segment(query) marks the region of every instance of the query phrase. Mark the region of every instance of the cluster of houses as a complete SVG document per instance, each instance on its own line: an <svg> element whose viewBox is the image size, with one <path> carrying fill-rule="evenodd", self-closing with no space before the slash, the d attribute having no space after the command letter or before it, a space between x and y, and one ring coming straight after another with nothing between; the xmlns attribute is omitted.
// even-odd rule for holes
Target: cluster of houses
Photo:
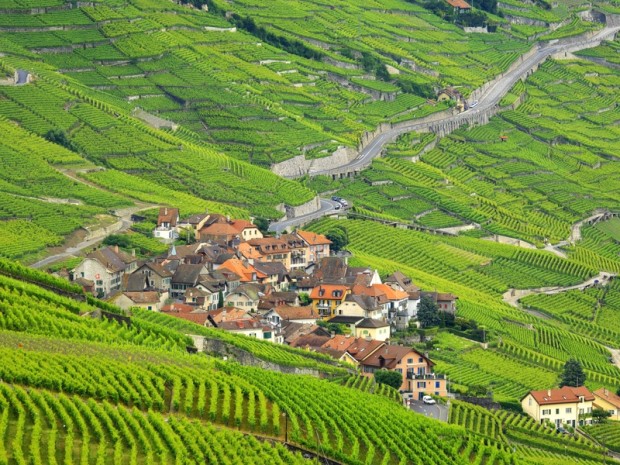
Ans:
<svg viewBox="0 0 620 465"><path fill-rule="evenodd" d="M565 386L561 388L536 391L531 391L520 400L524 412L540 423L550 423L559 428L567 425L573 427L592 423L592 415L593 409L602 409L610 414L609 420L620 421L620 396L604 387L592 392L585 387L575 387Z"/></svg>
<svg viewBox="0 0 620 465"><path fill-rule="evenodd" d="M416 316L418 303L425 295L436 302L440 311L455 313L457 297L452 294L422 291L404 274L397 271L384 280L371 268L349 266L346 256L333 255L330 249L331 241L324 235L302 230L266 238L252 222L207 213L180 220L178 208L160 208L154 235L167 241L190 236L195 242L187 245L171 245L167 253L148 261L141 261L132 253L127 253L114 246L101 248L90 253L72 272L72 279L93 294L106 299L125 309L136 307L162 312L200 324L270 341L327 353L357 366L362 373L371 374L378 369L398 370L404 375L402 389L415 392L446 395L446 379L432 373L433 361L411 349L388 344L393 330L407 329Z"/></svg>

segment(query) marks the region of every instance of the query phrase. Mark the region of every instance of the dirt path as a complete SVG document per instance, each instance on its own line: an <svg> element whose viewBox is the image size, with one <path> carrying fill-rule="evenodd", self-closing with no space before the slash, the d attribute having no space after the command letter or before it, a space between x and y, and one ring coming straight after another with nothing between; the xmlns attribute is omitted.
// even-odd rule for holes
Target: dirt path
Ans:
<svg viewBox="0 0 620 465"><path fill-rule="evenodd" d="M136 203L136 206L122 209L115 211L114 215L119 218L117 222L111 225L90 230L85 238L74 246L64 248L64 251L55 254L47 257L30 265L33 268L42 268L54 262L74 256L84 249L94 246L108 235L128 230L132 224L131 217L135 213L152 208L156 206L152 204Z"/></svg>
<svg viewBox="0 0 620 465"><path fill-rule="evenodd" d="M608 280L610 276L616 276L616 274L605 272L600 272L599 274L579 284L565 287L550 287L527 289L510 289L505 293L503 295L503 301L516 308L523 309L519 302L520 299L529 295L536 294L546 294L550 295L573 290L580 290L598 283L607 284Z"/></svg>

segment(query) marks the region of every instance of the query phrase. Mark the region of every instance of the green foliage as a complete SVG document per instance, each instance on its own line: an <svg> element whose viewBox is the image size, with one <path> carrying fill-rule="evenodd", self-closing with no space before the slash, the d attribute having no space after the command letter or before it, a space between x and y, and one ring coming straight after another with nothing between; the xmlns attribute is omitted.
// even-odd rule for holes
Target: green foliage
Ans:
<svg viewBox="0 0 620 465"><path fill-rule="evenodd" d="M440 324L441 320L438 310L437 304L429 296L425 296L420 299L418 306L417 314L417 318L420 323L422 328L427 328L437 326Z"/></svg>
<svg viewBox="0 0 620 465"><path fill-rule="evenodd" d="M395 371L383 370L379 370L374 373L374 377L376 382L381 384L385 384L395 389L399 389L402 384L402 374Z"/></svg>
<svg viewBox="0 0 620 465"><path fill-rule="evenodd" d="M335 227L325 234L326 238L332 242L329 248L335 252L338 252L345 249L349 242L348 233L345 228Z"/></svg>
<svg viewBox="0 0 620 465"><path fill-rule="evenodd" d="M560 383L560 387L567 386L578 387L584 385L586 380L586 376L581 365L579 361L574 359L569 359L565 364L563 370Z"/></svg>

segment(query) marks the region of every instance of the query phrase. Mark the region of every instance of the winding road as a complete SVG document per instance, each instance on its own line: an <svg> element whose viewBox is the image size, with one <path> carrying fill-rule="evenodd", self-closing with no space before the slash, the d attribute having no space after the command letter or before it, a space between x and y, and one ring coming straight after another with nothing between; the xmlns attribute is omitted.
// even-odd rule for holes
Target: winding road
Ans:
<svg viewBox="0 0 620 465"><path fill-rule="evenodd" d="M529 52L519 58L519 62L512 69L495 79L484 91L480 91L477 107L455 115L447 115L443 118L435 119L428 117L406 123L377 135L374 139L361 150L357 158L346 164L333 169L311 171L310 175L328 175L343 172L350 172L362 169L369 165L372 160L380 154L384 146L398 136L411 131L429 131L435 126L447 123L462 124L476 116L491 112L519 79L525 76L533 69L552 55L560 53L568 53L596 46L602 41L613 37L620 30L620 26L607 26L591 37L575 42L575 37L560 40L543 45L538 44Z"/></svg>
<svg viewBox="0 0 620 465"><path fill-rule="evenodd" d="M328 175L359 171L370 165L373 159L380 155L385 145L400 135L413 131L429 131L438 126L448 124L460 125L473 120L482 115L492 116L497 111L497 106L501 100L518 81L551 56L560 53L570 53L599 45L601 41L611 39L620 31L620 26L607 26L590 37L574 37L550 42L544 45L537 44L528 52L519 58L510 70L488 83L475 93L479 94L476 107L455 115L447 115L440 119L435 115L403 123L378 135L362 148L358 156L350 162L331 169L311 171L311 176L322 175ZM279 233L290 227L299 226L318 218L336 212L335 206L336 202L329 200L321 199L321 208L313 213L294 218L271 223L269 230Z"/></svg>

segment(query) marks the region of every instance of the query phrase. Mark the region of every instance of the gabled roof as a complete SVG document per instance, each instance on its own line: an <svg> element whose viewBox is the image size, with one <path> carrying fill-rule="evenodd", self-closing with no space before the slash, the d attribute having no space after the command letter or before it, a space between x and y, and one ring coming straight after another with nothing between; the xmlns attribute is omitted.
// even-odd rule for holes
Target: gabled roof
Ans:
<svg viewBox="0 0 620 465"><path fill-rule="evenodd" d="M208 317L208 313L203 310L195 310L195 311L188 313L171 314L171 315L200 325L205 327Z"/></svg>
<svg viewBox="0 0 620 465"><path fill-rule="evenodd" d="M204 265L200 264L195 265L191 264L180 264L177 268L172 278L172 282L177 283L190 284L194 287L198 282L200 274L204 267Z"/></svg>
<svg viewBox="0 0 620 465"><path fill-rule="evenodd" d="M288 273L288 272L284 264L280 262L259 262L254 262L254 268L258 271L262 272L266 275L278 275L279 278L284 278Z"/></svg>
<svg viewBox="0 0 620 465"><path fill-rule="evenodd" d="M171 303L173 304L166 305L161 308L161 312L164 313L176 314L181 313L189 313L195 310L193 306L181 303Z"/></svg>
<svg viewBox="0 0 620 465"><path fill-rule="evenodd" d="M239 231L235 227L228 223L214 223L204 227L200 231L200 235L223 236L235 236L239 234Z"/></svg>
<svg viewBox="0 0 620 465"><path fill-rule="evenodd" d="M210 215L208 213L204 213L202 214L197 214L190 216L187 218L181 221L181 223L189 224L192 225L196 225L200 223L202 221Z"/></svg>
<svg viewBox="0 0 620 465"><path fill-rule="evenodd" d="M161 226L163 222L164 223L169 223L171 227L177 226L177 222L179 215L179 209L177 208L162 207L159 209L159 213L157 222L157 226Z"/></svg>
<svg viewBox="0 0 620 465"><path fill-rule="evenodd" d="M300 230L298 230L294 233L304 240L307 244L312 246L317 245L327 245L332 243L326 236L312 232Z"/></svg>
<svg viewBox="0 0 620 465"><path fill-rule="evenodd" d="M238 331L254 329L260 329L261 331L264 329L271 331L271 328L264 328L264 325L259 321L255 319L237 319L239 320L224 321L218 324L218 328L228 331Z"/></svg>
<svg viewBox="0 0 620 465"><path fill-rule="evenodd" d="M328 320L328 323L340 324L351 325L351 324L356 325L365 319L363 316L352 316L338 315Z"/></svg>
<svg viewBox="0 0 620 465"><path fill-rule="evenodd" d="M389 300L394 301L408 299L408 293L404 291L400 291L393 288L386 284L373 284L372 286L379 290L383 291Z"/></svg>
<svg viewBox="0 0 620 465"><path fill-rule="evenodd" d="M396 346L386 344L385 345L360 362L364 365L370 366L378 368L392 369L404 358L414 350L410 347Z"/></svg>
<svg viewBox="0 0 620 465"><path fill-rule="evenodd" d="M607 388L600 388L593 393L595 397L600 398L620 409L620 396L613 392L608 390Z"/></svg>
<svg viewBox="0 0 620 465"><path fill-rule="evenodd" d="M387 303L390 300L387 296L385 290L379 287L376 287L376 285L370 286L355 285L352 290L352 294L357 295L364 295L369 296L375 299L379 305Z"/></svg>
<svg viewBox="0 0 620 465"><path fill-rule="evenodd" d="M283 305L275 308L274 311L279 315L281 319L286 320L293 320L316 319L320 316L316 314L311 306L289 306Z"/></svg>
<svg viewBox="0 0 620 465"><path fill-rule="evenodd" d="M360 362L368 357L377 350L386 344L383 342L375 340L362 338L356 338L355 342L348 347L346 351L348 353L355 359Z"/></svg>
<svg viewBox="0 0 620 465"><path fill-rule="evenodd" d="M241 219L233 219L230 224L233 228L239 233L246 229L252 229L257 228L254 224L249 221Z"/></svg>
<svg viewBox="0 0 620 465"><path fill-rule="evenodd" d="M366 311L370 311L380 309L377 299L373 297L366 295L357 295L351 294L346 297L345 302L353 302L358 304L362 309Z"/></svg>
<svg viewBox="0 0 620 465"><path fill-rule="evenodd" d="M138 304L158 303L160 297L158 292L154 291L145 291L143 292L123 292L123 294L133 302Z"/></svg>
<svg viewBox="0 0 620 465"><path fill-rule="evenodd" d="M445 293L431 292L424 291L420 292L420 297L429 297L436 303L439 301L453 301L458 299L458 297L450 293Z"/></svg>
<svg viewBox="0 0 620 465"><path fill-rule="evenodd" d="M159 276L163 278L171 277L173 274L168 270L161 265L157 263L151 262L146 262L141 266L136 269L133 274L138 274L138 270L140 270L143 268L147 268Z"/></svg>
<svg viewBox="0 0 620 465"><path fill-rule="evenodd" d="M348 335L334 335L330 340L324 343L322 347L323 348L340 351L343 352L347 350L352 344L356 343L357 339Z"/></svg>
<svg viewBox="0 0 620 465"><path fill-rule="evenodd" d="M397 270L386 278L383 282L387 284L392 283L396 284L405 291L410 292L420 291L418 287L413 284L412 280L401 272Z"/></svg>
<svg viewBox="0 0 620 465"><path fill-rule="evenodd" d="M546 405L566 403L578 403L580 400L580 396L584 397L586 401L594 401L595 399L594 395L585 387L574 387L564 386L563 388L535 391L530 391L529 393L539 405Z"/></svg>
<svg viewBox="0 0 620 465"><path fill-rule="evenodd" d="M356 327L361 328L378 328L389 327L390 325L389 323L375 319L368 318L364 318L361 322L356 325Z"/></svg>
<svg viewBox="0 0 620 465"><path fill-rule="evenodd" d="M234 307L223 307L218 309L207 312L209 316L211 316L215 323L219 325L221 322L234 320L247 319L251 318L247 310Z"/></svg>
<svg viewBox="0 0 620 465"><path fill-rule="evenodd" d="M240 260L236 258L232 258L225 261L221 266L219 270L222 271L222 269L227 269L240 276L242 282L248 282L253 281L253 274L256 274L256 278L264 279L266 275L257 271L254 267L248 264L245 264Z"/></svg>
<svg viewBox="0 0 620 465"><path fill-rule="evenodd" d="M318 279L324 282L333 283L342 283L346 275L347 266L343 258L337 257L324 257L319 262L313 274Z"/></svg>
<svg viewBox="0 0 620 465"><path fill-rule="evenodd" d="M240 285L226 297L227 300L230 295L236 294L240 294L244 295L253 301L258 301L261 296L262 292L262 287L256 284L250 283L245 283Z"/></svg>
<svg viewBox="0 0 620 465"><path fill-rule="evenodd" d="M314 300L343 300L349 290L347 286L342 285L322 284L313 288L310 294L310 298Z"/></svg>
<svg viewBox="0 0 620 465"><path fill-rule="evenodd" d="M273 237L267 237L263 238L250 239L247 243L251 246L258 249L258 251L264 255L272 254L285 253L290 252L290 249L287 243L284 239Z"/></svg>
<svg viewBox="0 0 620 465"><path fill-rule="evenodd" d="M312 334L307 334L299 337L290 343L292 347L308 347L316 349L321 348L323 344L329 340L331 336L324 336Z"/></svg>
<svg viewBox="0 0 620 465"><path fill-rule="evenodd" d="M128 264L136 261L136 257L131 256L118 248L118 245L113 247L108 247L102 248L88 254L86 257L97 261L103 265L108 270L112 272L117 272L125 270Z"/></svg>
<svg viewBox="0 0 620 465"><path fill-rule="evenodd" d="M468 3L463 0L446 0L448 4L456 8L463 9L469 9L472 7Z"/></svg>

